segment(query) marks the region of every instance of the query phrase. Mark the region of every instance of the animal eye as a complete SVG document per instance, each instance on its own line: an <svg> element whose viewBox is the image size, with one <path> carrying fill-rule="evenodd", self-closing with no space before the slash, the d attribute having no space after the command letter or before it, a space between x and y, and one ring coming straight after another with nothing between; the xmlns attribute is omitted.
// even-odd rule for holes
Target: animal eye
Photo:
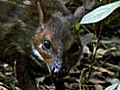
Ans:
<svg viewBox="0 0 120 90"><path fill-rule="evenodd" d="M46 40L44 40L44 43L43 41L45 48L50 49L51 45L50 41Z"/></svg>
<svg viewBox="0 0 120 90"><path fill-rule="evenodd" d="M70 53L74 53L78 51L79 51L79 44L76 42L75 44L74 42L70 48Z"/></svg>

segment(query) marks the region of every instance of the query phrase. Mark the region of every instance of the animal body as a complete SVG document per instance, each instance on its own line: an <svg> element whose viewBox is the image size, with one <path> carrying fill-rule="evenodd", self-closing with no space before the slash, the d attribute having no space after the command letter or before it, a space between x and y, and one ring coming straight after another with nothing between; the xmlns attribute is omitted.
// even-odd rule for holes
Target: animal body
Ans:
<svg viewBox="0 0 120 90"><path fill-rule="evenodd" d="M82 51L82 45L77 32L74 27L74 26L77 22L78 17L80 17L76 10L75 14L76 12L77 14L72 15L60 1L56 0L35 0L31 1L31 5L18 5L14 3L0 1L0 9L1 7L0 14L0 56L1 60L5 60L6 61L11 65L16 67L16 72L18 81L20 86L22 90L38 90L36 84L35 78L39 76L44 75L50 74L55 78L59 79L67 75L69 71L78 61ZM61 89L55 88L58 90L62 90L62 87ZM56 79L55 83L58 81ZM56 83L56 87L58 86Z"/></svg>

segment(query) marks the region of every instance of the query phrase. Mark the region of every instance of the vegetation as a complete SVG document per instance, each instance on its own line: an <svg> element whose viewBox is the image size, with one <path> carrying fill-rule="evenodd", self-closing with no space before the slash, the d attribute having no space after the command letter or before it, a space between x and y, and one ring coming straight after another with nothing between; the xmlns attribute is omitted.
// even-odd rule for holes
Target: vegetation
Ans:
<svg viewBox="0 0 120 90"><path fill-rule="evenodd" d="M119 90L120 88L120 0L100 0L102 1L94 0L66 0L61 0L72 13L80 6L84 6L86 11L82 18L81 17L79 21L75 26L77 30L79 30L81 40L83 44L83 54L80 61L70 72L68 76L64 78L64 82L67 89L70 90ZM11 66L0 60L0 89L7 90L20 90L19 87L18 83L15 77L15 73ZM49 77L44 77L38 78L38 87L42 90L52 90L55 88L52 81L51 77L47 76ZM10 0L11 3L16 3L16 5L28 5L29 7L30 1L26 0L24 2L17 0ZM104 10L102 13L101 9L101 7L103 11ZM7 2L7 0L4 1Z"/></svg>

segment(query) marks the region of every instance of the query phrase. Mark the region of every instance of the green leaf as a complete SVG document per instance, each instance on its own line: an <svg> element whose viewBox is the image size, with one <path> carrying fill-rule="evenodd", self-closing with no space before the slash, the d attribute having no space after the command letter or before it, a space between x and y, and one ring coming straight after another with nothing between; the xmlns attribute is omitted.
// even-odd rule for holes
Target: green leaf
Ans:
<svg viewBox="0 0 120 90"><path fill-rule="evenodd" d="M79 23L78 22L75 26L76 30L79 30L81 24Z"/></svg>
<svg viewBox="0 0 120 90"><path fill-rule="evenodd" d="M120 1L116 1L118 2L114 2L106 5L101 6L94 10L84 16L80 22L80 24L87 24L94 23L98 22L102 20L112 13L113 11L119 7L120 7Z"/></svg>

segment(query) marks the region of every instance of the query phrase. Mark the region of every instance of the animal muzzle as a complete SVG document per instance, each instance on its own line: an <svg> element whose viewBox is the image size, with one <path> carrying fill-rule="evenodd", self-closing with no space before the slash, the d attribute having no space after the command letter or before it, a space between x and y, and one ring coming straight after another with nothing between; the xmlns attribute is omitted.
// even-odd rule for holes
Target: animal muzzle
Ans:
<svg viewBox="0 0 120 90"><path fill-rule="evenodd" d="M69 71L69 68L60 60L56 60L52 62L54 63L51 64L51 71L52 75L56 77L61 78L67 75Z"/></svg>

